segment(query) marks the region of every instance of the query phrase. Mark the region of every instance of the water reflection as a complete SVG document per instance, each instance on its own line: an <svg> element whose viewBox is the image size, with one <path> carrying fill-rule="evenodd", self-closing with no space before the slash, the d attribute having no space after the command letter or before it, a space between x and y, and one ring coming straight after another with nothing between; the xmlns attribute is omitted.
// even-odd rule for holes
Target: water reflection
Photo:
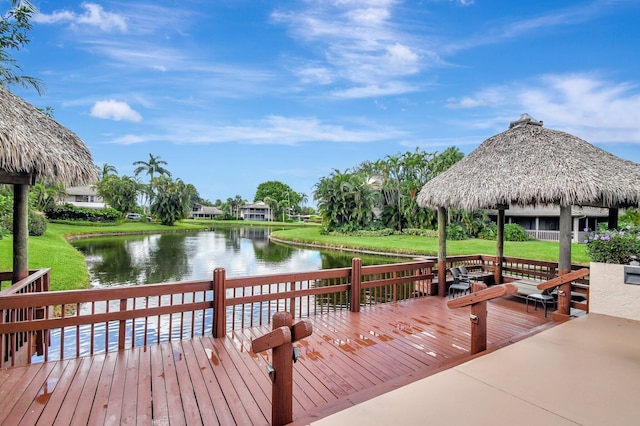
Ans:
<svg viewBox="0 0 640 426"><path fill-rule="evenodd" d="M76 240L72 243L85 257L90 274L92 286L134 285L189 280L211 279L214 268L225 268L228 277L311 271L350 266L353 257L362 257L364 265L392 263L408 260L379 256L363 256L353 253L324 251L301 248L272 243L269 239L271 228L254 227L224 228L204 232L102 237Z"/></svg>

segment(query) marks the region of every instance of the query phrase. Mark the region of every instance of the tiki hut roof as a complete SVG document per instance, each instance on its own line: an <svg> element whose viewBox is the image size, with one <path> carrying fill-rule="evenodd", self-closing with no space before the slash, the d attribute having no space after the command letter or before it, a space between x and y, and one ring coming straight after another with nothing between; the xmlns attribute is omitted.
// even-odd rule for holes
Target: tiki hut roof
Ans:
<svg viewBox="0 0 640 426"><path fill-rule="evenodd" d="M524 114L520 119L512 123L509 130L489 138L476 149L449 169L424 185L417 197L417 203L422 207L444 207L461 208L470 211L507 205L586 205L606 207L627 207L640 205L640 164L619 158L577 137L561 131L544 128L541 123Z"/></svg>
<svg viewBox="0 0 640 426"><path fill-rule="evenodd" d="M0 171L11 173L32 173L39 179L49 179L56 183L61 183L69 186L89 184L97 180L98 174L90 153L83 141L75 134L21 98L13 94L6 88L0 85Z"/></svg>

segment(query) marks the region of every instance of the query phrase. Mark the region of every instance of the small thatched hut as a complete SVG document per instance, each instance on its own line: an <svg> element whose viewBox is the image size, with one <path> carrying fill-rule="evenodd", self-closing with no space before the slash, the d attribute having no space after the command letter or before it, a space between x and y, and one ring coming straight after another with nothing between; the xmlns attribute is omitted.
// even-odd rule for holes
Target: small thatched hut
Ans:
<svg viewBox="0 0 640 426"><path fill-rule="evenodd" d="M64 184L69 186L89 184L96 181L98 173L88 149L78 136L33 106L0 85L0 183L14 185L14 209L13 282L27 277L28 199L29 186L34 184L37 179L45 179L51 182Z"/></svg>
<svg viewBox="0 0 640 426"><path fill-rule="evenodd" d="M560 273L568 272L571 264L571 205L606 207L610 209L610 226L617 227L617 208L640 205L640 165L617 157L577 137L561 131L545 128L539 122L524 114L519 120L512 122L509 129L486 140L476 149L445 172L426 183L417 196L417 203L422 207L439 208L440 252L446 252L444 216L444 208L458 208L470 211L485 209L497 209L499 226L497 282L501 282L502 234L504 223L504 210L510 205L557 205L561 206L560 229ZM446 257L446 253L439 253L439 259Z"/></svg>

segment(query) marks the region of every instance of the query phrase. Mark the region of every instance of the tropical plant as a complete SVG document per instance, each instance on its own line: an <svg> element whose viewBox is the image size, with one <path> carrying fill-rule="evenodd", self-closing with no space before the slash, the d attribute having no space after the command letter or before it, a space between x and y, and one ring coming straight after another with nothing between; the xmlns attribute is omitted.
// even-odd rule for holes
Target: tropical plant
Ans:
<svg viewBox="0 0 640 426"><path fill-rule="evenodd" d="M157 175L172 177L171 172L163 166L169 164L165 161L160 159L160 156L155 156L149 153L149 161L137 161L133 162L133 166L137 166L134 170L134 176L137 176L143 172L149 176L149 183L146 191L142 191L140 192L145 193L150 204L153 204L156 193L154 186L154 176ZM147 204L144 202L143 206Z"/></svg>
<svg viewBox="0 0 640 426"><path fill-rule="evenodd" d="M107 163L103 163L102 168L100 172L101 179L112 173L116 175L118 174L116 167Z"/></svg>
<svg viewBox="0 0 640 426"><path fill-rule="evenodd" d="M10 53L9 50L19 50L24 47L30 42L27 33L32 27L29 21L36 11L35 7L30 1L24 0L12 0L10 9L5 13L0 13L0 85L7 85L18 84L24 87L32 87L41 95L44 89L43 82L39 79L21 74L23 70Z"/></svg>
<svg viewBox="0 0 640 426"><path fill-rule="evenodd" d="M504 239L507 241L526 241L530 239L525 230L522 226L514 223L504 224Z"/></svg>
<svg viewBox="0 0 640 426"><path fill-rule="evenodd" d="M161 176L154 179L153 184L158 192L151 206L151 213L160 220L163 225L171 226L177 221L186 218L190 211L191 195L190 191L185 183L180 179L174 181L170 178L165 176Z"/></svg>
<svg viewBox="0 0 640 426"><path fill-rule="evenodd" d="M607 230L603 232L595 231L590 233L584 241L587 246L587 253L593 262L597 262L617 264L629 264L631 261L640 259L640 228L629 225L620 230ZM588 233L588 228L584 230Z"/></svg>
<svg viewBox="0 0 640 426"><path fill-rule="evenodd" d="M117 210L123 214L134 210L137 206L136 200L138 195L139 187L138 182L128 176L123 176L107 175L96 184L98 195L102 197L108 205Z"/></svg>
<svg viewBox="0 0 640 426"><path fill-rule="evenodd" d="M322 218L327 231L331 231L339 229L352 231L365 228L374 220L373 207L379 198L380 192L371 189L367 186L364 173L351 173L334 169L329 177L324 177L315 185L314 198L318 204L318 211Z"/></svg>

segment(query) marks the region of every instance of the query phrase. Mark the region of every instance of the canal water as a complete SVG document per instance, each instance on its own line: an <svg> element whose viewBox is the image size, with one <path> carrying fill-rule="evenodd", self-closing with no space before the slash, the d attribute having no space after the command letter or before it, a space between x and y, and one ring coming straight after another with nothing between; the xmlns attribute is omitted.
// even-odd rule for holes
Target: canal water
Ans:
<svg viewBox="0 0 640 426"><path fill-rule="evenodd" d="M363 265L384 264L408 261L410 259L358 254L349 252L321 250L290 246L271 242L268 238L273 228L255 227L223 228L208 231L191 233L169 233L146 235L112 236L74 240L72 243L85 257L91 280L91 287L101 287L121 285L135 285L192 280L212 279L214 268L224 268L228 277L264 275L337 268L351 266L352 257L362 258Z"/></svg>

